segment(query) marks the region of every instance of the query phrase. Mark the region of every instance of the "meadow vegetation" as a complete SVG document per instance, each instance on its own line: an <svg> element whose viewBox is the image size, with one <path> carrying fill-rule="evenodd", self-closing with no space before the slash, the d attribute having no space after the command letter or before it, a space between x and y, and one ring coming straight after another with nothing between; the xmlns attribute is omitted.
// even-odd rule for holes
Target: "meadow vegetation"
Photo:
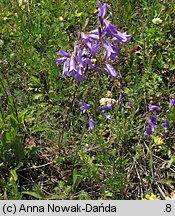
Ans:
<svg viewBox="0 0 175 216"><path fill-rule="evenodd" d="M0 7L0 199L126 199L141 199L151 193L160 199L165 199L168 194L175 190L175 53L174 45L175 41L175 5L173 0L137 0L117 0L101 1L103 5L108 4L106 15L102 14L99 22L99 9L97 0L66 0L0 0ZM106 17L112 25L118 25L117 31L124 32L128 35L127 41L121 42L123 35L117 43L120 48L117 52L113 46L110 54L109 47L102 46L100 53L105 57L101 58L97 48L93 56L94 46L92 49L88 48L87 41L92 39L82 38L81 32L88 33L95 29L99 30L91 37L99 37L95 42L103 39L103 22ZM83 72L84 76L77 77L75 72L73 76L63 69L63 64L70 57L63 50L70 55L75 49L75 42L83 44L90 51L85 53L84 57L90 56ZM108 28L104 36L111 38L111 33ZM101 67L100 72L96 66ZM62 57L67 59L57 60ZM112 66L107 65L112 62Z"/></svg>

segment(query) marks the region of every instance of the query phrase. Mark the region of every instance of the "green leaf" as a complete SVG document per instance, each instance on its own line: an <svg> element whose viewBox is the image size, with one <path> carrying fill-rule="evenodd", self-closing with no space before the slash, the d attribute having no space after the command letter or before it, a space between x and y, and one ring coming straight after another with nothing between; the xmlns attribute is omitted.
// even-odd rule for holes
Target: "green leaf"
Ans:
<svg viewBox="0 0 175 216"><path fill-rule="evenodd" d="M31 133L33 133L45 131L49 131L51 129L46 127L44 128L38 128L31 131Z"/></svg>
<svg viewBox="0 0 175 216"><path fill-rule="evenodd" d="M32 190L30 191L23 191L22 194L28 195L34 197L34 198L43 200L44 199L49 199L49 197L45 195L39 186L34 186Z"/></svg>
<svg viewBox="0 0 175 216"><path fill-rule="evenodd" d="M76 168L73 170L73 187L75 187L76 188L79 184L83 178L82 172L81 174Z"/></svg>
<svg viewBox="0 0 175 216"><path fill-rule="evenodd" d="M19 162L24 159L25 155L24 147L19 136L16 136L16 138L12 143L12 147L14 151L16 161Z"/></svg>
<svg viewBox="0 0 175 216"><path fill-rule="evenodd" d="M112 192L105 190L103 196L108 197L112 197L113 196Z"/></svg>
<svg viewBox="0 0 175 216"><path fill-rule="evenodd" d="M167 168L170 168L174 163L175 165L175 156L171 158L168 163Z"/></svg>
<svg viewBox="0 0 175 216"><path fill-rule="evenodd" d="M19 163L18 166L14 167L16 168L10 170L10 175L8 179L8 181L6 187L7 198L9 199L13 199L18 200L22 198L21 194L18 190L18 176L16 171L22 166L23 166L23 163Z"/></svg>
<svg viewBox="0 0 175 216"><path fill-rule="evenodd" d="M32 75L29 77L34 81L39 84L41 84L39 79L36 77Z"/></svg>
<svg viewBox="0 0 175 216"><path fill-rule="evenodd" d="M22 194L28 195L38 199L48 199L48 197L47 197L43 194L39 192L36 192L28 191L29 192L25 191L27 192L23 191Z"/></svg>
<svg viewBox="0 0 175 216"><path fill-rule="evenodd" d="M88 193L82 190L82 192L81 190L78 196L78 199L81 200L90 200L90 197Z"/></svg>

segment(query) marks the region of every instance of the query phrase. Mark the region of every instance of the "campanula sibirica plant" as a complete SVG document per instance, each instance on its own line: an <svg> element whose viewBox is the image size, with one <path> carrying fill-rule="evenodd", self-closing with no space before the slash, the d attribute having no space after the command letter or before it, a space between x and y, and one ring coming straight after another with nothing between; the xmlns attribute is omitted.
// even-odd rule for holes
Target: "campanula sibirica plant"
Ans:
<svg viewBox="0 0 175 216"><path fill-rule="evenodd" d="M79 41L74 43L74 50L68 53L61 48L58 54L61 57L55 60L57 65L63 64L62 77L73 77L76 81L81 83L85 80L90 79L90 75L89 71L93 71L97 73L106 72L110 77L113 82L119 75L118 71L114 65L117 61L119 54L120 46L126 45L132 36L127 34L126 32L122 32L118 31L118 26L111 23L107 14L107 9L111 6L107 4L103 4L99 2L98 5L99 9L98 18L98 26L93 30L89 32L81 32L80 35ZM106 101L106 98L102 98L100 101L101 108L100 106L101 113L106 119L113 120L104 110L112 110L112 105L115 101L115 99L109 98ZM91 105L80 101L80 108L84 114L87 109L91 108ZM95 124L92 115L88 114L89 122L89 130L95 129Z"/></svg>
<svg viewBox="0 0 175 216"><path fill-rule="evenodd" d="M93 70L98 72L102 71L106 71L110 76L112 81L119 75L116 69L112 65L117 59L119 55L120 45L118 44L126 45L131 36L125 32L123 33L117 30L119 26L115 25L112 25L108 19L107 12L108 4L102 5L99 1L98 6L99 6L98 21L98 27L95 29L87 33L81 32L81 36L79 41L74 44L74 50L72 53L68 53L61 49L58 54L62 56L56 60L57 65L63 64L63 69L62 76L70 76L74 77L77 82L82 82L88 78L88 74L89 68L93 69ZM95 65L93 60L91 60L95 58L102 59L104 63L100 64L102 62L96 61L99 65Z"/></svg>

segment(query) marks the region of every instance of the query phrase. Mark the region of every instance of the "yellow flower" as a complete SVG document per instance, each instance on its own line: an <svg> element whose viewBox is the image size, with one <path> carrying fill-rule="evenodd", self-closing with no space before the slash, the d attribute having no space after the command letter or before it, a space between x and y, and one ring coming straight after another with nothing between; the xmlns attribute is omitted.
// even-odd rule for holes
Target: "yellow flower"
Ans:
<svg viewBox="0 0 175 216"><path fill-rule="evenodd" d="M154 143L157 145L161 145L165 143L164 142L162 138L158 136L153 136Z"/></svg>
<svg viewBox="0 0 175 216"><path fill-rule="evenodd" d="M90 60L92 61L91 62L95 64L97 60L94 58Z"/></svg>
<svg viewBox="0 0 175 216"><path fill-rule="evenodd" d="M65 19L61 16L59 16L59 20L62 21Z"/></svg>
<svg viewBox="0 0 175 216"><path fill-rule="evenodd" d="M82 12L80 12L76 14L76 17L80 17L82 14Z"/></svg>
<svg viewBox="0 0 175 216"><path fill-rule="evenodd" d="M151 195L147 194L146 194L145 198L141 199L144 200L159 200L156 196L155 194L151 193Z"/></svg>
<svg viewBox="0 0 175 216"><path fill-rule="evenodd" d="M99 10L95 8L93 12L94 13L98 13Z"/></svg>

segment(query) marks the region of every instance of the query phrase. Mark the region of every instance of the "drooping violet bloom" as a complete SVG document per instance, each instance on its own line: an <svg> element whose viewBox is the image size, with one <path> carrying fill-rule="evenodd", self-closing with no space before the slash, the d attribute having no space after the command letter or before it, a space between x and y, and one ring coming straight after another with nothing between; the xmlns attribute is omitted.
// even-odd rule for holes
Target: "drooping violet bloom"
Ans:
<svg viewBox="0 0 175 216"><path fill-rule="evenodd" d="M98 41L99 39L100 34L90 33L88 34L91 39L95 41Z"/></svg>
<svg viewBox="0 0 175 216"><path fill-rule="evenodd" d="M122 104L125 100L124 95L123 96L123 92L120 92L119 96L119 100Z"/></svg>
<svg viewBox="0 0 175 216"><path fill-rule="evenodd" d="M66 52L62 49L61 48L58 54L59 55L64 56L58 59L56 59L56 64L58 65L64 63L67 59L71 58L70 57L69 53Z"/></svg>
<svg viewBox="0 0 175 216"><path fill-rule="evenodd" d="M149 125L146 129L145 134L146 134L150 137L151 136L153 132L151 127Z"/></svg>
<svg viewBox="0 0 175 216"><path fill-rule="evenodd" d="M56 62L57 66L60 64L64 63L67 59L67 57L62 57L58 59L56 59Z"/></svg>
<svg viewBox="0 0 175 216"><path fill-rule="evenodd" d="M77 43L79 42L75 42L74 45L74 49L73 53L75 56L80 48L79 44Z"/></svg>
<svg viewBox="0 0 175 216"><path fill-rule="evenodd" d="M86 60L89 59L89 53L87 49L85 48L82 49L84 50L78 49L78 50L76 58L77 62L79 67L85 68L86 66Z"/></svg>
<svg viewBox="0 0 175 216"><path fill-rule="evenodd" d="M63 68L62 77L66 76L70 76L69 68L70 66L70 58L67 58L65 62L64 63Z"/></svg>
<svg viewBox="0 0 175 216"><path fill-rule="evenodd" d="M105 4L102 5L99 1L98 4L98 5L100 9L98 14L98 18L101 25L103 26L103 19L106 13L107 9L109 5L105 3Z"/></svg>
<svg viewBox="0 0 175 216"><path fill-rule="evenodd" d="M156 105L153 105L149 104L149 111L151 111L160 110L160 107Z"/></svg>
<svg viewBox="0 0 175 216"><path fill-rule="evenodd" d="M129 100L128 105L130 109L131 112L133 108L132 101L131 103Z"/></svg>
<svg viewBox="0 0 175 216"><path fill-rule="evenodd" d="M97 52L98 52L100 48L100 44L94 44L90 42L87 42L86 44L89 49L91 54L92 54L92 55L94 58Z"/></svg>
<svg viewBox="0 0 175 216"><path fill-rule="evenodd" d="M82 74L84 71L85 73L88 67L87 66L91 67L92 68L97 71L100 71L100 68L94 65L91 61L90 56L89 58L90 54L88 50L86 49L88 48L83 48L83 50L79 49L78 48L76 59L76 64L78 65L77 68L77 73L79 73L77 76L78 76L77 79L79 80L79 74L81 75L80 78L83 78L81 79L80 80L88 79L87 78L84 74L82 77ZM79 68L81 69L78 69Z"/></svg>
<svg viewBox="0 0 175 216"><path fill-rule="evenodd" d="M56 59L56 62L57 66L60 64L64 63L63 68L62 77L66 76L70 76L69 68L70 66L70 57L69 53L66 52L62 49L61 48L58 54L59 55L64 56L58 59Z"/></svg>
<svg viewBox="0 0 175 216"><path fill-rule="evenodd" d="M103 45L106 51L106 56L107 60L106 58L107 62L109 60L115 60L118 55L119 57L119 52L118 52L120 48L121 47L115 46L112 44L108 42L104 42L104 45Z"/></svg>
<svg viewBox="0 0 175 216"><path fill-rule="evenodd" d="M118 34L117 31L118 33L117 29L118 27L116 24L116 26L111 24L108 20L105 19L104 22L104 32L107 33L107 34L109 37L114 36Z"/></svg>
<svg viewBox="0 0 175 216"><path fill-rule="evenodd" d="M88 118L89 124L88 130L90 131L94 129L95 127L95 123L92 117L92 116L89 115L89 120Z"/></svg>
<svg viewBox="0 0 175 216"><path fill-rule="evenodd" d="M170 98L169 107L175 106L175 99L173 97L171 100Z"/></svg>
<svg viewBox="0 0 175 216"><path fill-rule="evenodd" d="M77 72L76 64L75 57L72 55L70 59L70 63L69 74L70 72L72 76L76 76L75 75Z"/></svg>
<svg viewBox="0 0 175 216"><path fill-rule="evenodd" d="M87 109L91 108L93 106L91 104L83 103L85 102L81 102L79 103L80 107L80 108L83 112L84 113L85 113Z"/></svg>
<svg viewBox="0 0 175 216"><path fill-rule="evenodd" d="M111 121L113 120L111 116L106 113L102 111L101 114L107 119Z"/></svg>
<svg viewBox="0 0 175 216"><path fill-rule="evenodd" d="M91 42L91 38L89 36L82 32L81 35L81 37L84 43Z"/></svg>
<svg viewBox="0 0 175 216"><path fill-rule="evenodd" d="M168 130L170 128L170 124L168 120L166 120L166 121L162 123L162 126L166 129Z"/></svg>
<svg viewBox="0 0 175 216"><path fill-rule="evenodd" d="M78 67L77 72L75 75L75 78L77 82L82 82L86 79L88 78L82 73L82 68L80 67Z"/></svg>
<svg viewBox="0 0 175 216"><path fill-rule="evenodd" d="M127 35L126 31L125 33L124 31L123 33L117 30L118 26L113 25L106 19L104 19L105 14L108 6L107 4L101 5L103 4L99 3L100 10L98 15L100 23L102 27L104 26L103 30L102 28L101 31L102 29L102 34L105 35L107 33L108 36L111 37L113 36L113 39L112 39L114 43L117 43L122 42L123 45L127 44L128 40L129 40L133 37L131 35Z"/></svg>
<svg viewBox="0 0 175 216"><path fill-rule="evenodd" d="M96 29L89 32L91 33L88 34L91 39L98 41L100 38L105 36L106 32L100 27L99 27Z"/></svg>
<svg viewBox="0 0 175 216"><path fill-rule="evenodd" d="M109 64L106 64L105 71L106 69L107 73L111 76L111 81L116 80L114 79L118 76L118 72L114 69L114 67Z"/></svg>
<svg viewBox="0 0 175 216"><path fill-rule="evenodd" d="M94 41L98 41L99 40L99 36L98 31L96 32L97 31L93 31L87 34L83 33L82 31L81 36L81 37L84 43L91 42L94 40Z"/></svg>
<svg viewBox="0 0 175 216"><path fill-rule="evenodd" d="M68 58L70 57L70 54L66 52L61 48L58 54Z"/></svg>
<svg viewBox="0 0 175 216"><path fill-rule="evenodd" d="M85 71L87 66L88 66L88 65L92 67L92 63L89 56L90 55L87 49L85 48L82 49L84 50L78 49L78 50L77 54L76 59L78 65L81 69L81 71Z"/></svg>
<svg viewBox="0 0 175 216"><path fill-rule="evenodd" d="M151 117L147 120L147 122L150 127L152 131L153 132L157 127L157 118L153 116L149 116Z"/></svg>
<svg viewBox="0 0 175 216"><path fill-rule="evenodd" d="M112 110L112 103L108 103L108 104L100 107L101 110Z"/></svg>
<svg viewBox="0 0 175 216"><path fill-rule="evenodd" d="M128 39L129 40L133 37L131 35L127 35L126 32L123 33L119 31L117 31L117 35L116 33L112 40L115 44L116 43L122 42L123 45L126 45L128 43Z"/></svg>
<svg viewBox="0 0 175 216"><path fill-rule="evenodd" d="M149 116L151 117L147 120L148 126L146 129L145 134L146 134L150 137L154 131L157 127L157 118L153 116Z"/></svg>
<svg viewBox="0 0 175 216"><path fill-rule="evenodd" d="M156 117L152 116L150 116L150 121L151 119L152 123L156 125L157 124L157 120L158 120Z"/></svg>
<svg viewBox="0 0 175 216"><path fill-rule="evenodd" d="M93 58L94 57L96 56L96 53L98 53L101 46L101 43L96 42L99 40L99 36L98 31L94 30L96 31L91 32L87 34L83 33L82 31L81 36L83 42L86 46L87 47L82 50L84 50L88 48L88 49L90 52ZM95 43L92 42L95 41Z"/></svg>

